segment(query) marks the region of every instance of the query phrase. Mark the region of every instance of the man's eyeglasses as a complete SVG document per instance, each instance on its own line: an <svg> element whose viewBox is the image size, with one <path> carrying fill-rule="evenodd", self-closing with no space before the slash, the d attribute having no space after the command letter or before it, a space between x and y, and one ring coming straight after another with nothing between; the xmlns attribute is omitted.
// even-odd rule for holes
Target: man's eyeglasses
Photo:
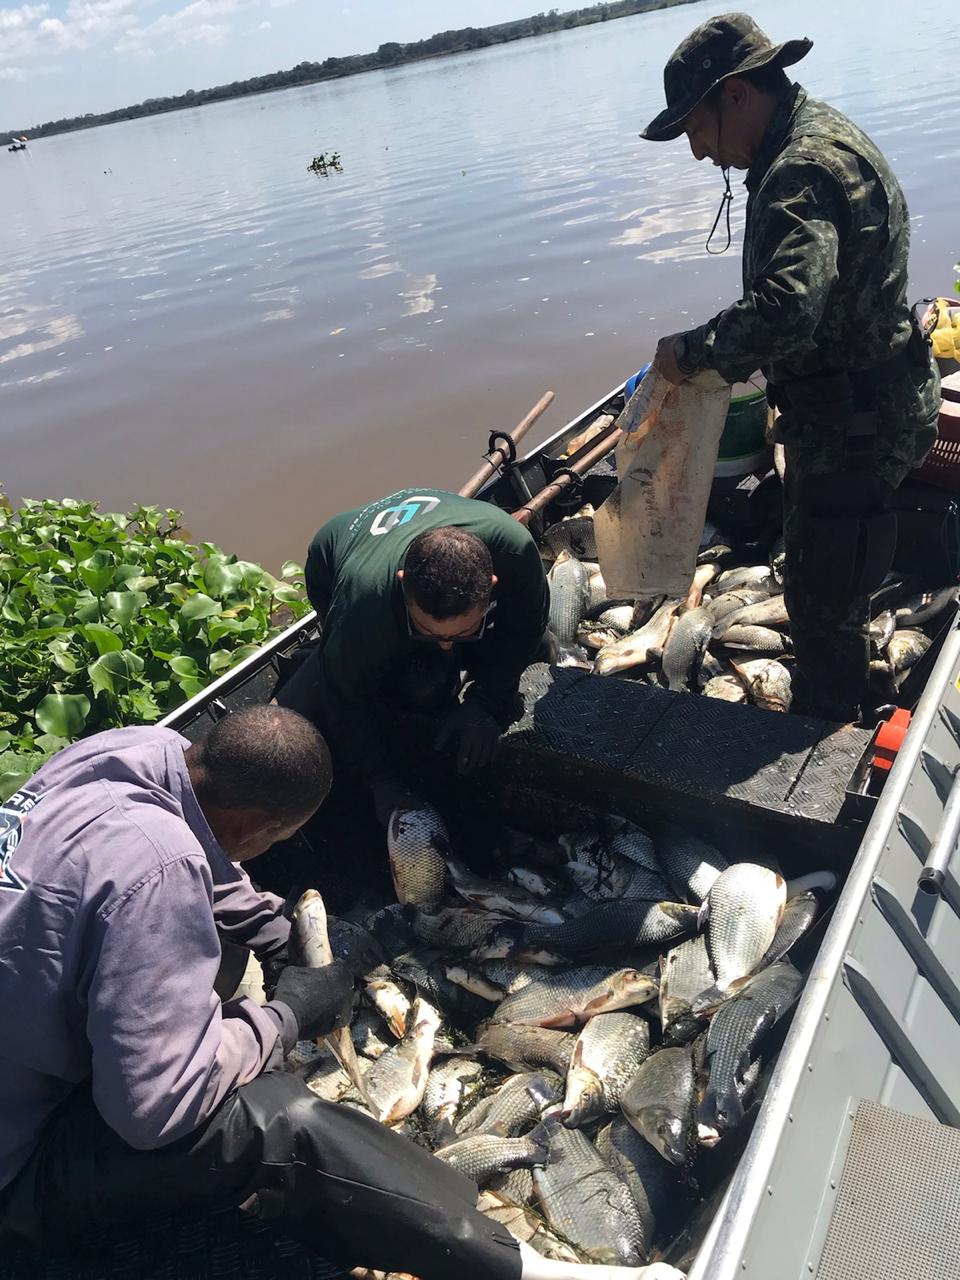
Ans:
<svg viewBox="0 0 960 1280"><path fill-rule="evenodd" d="M446 635L436 634L427 634L416 629L404 598L404 606L406 615L408 634L413 641L429 644L451 643L456 644L465 644L476 643L483 639L491 615L496 606L496 601L492 601L484 612L478 628L470 633Z"/></svg>

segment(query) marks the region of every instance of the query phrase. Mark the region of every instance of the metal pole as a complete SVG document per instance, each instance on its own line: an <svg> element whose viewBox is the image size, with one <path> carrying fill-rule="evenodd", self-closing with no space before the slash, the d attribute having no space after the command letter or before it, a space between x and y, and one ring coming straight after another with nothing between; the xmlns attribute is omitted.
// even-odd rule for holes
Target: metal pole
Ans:
<svg viewBox="0 0 960 1280"><path fill-rule="evenodd" d="M487 461L467 482L458 492L461 497L472 498L479 490L508 460L508 450L502 445L493 449L487 456ZM509 434L516 446L554 400L554 393L549 390Z"/></svg>
<svg viewBox="0 0 960 1280"><path fill-rule="evenodd" d="M927 859L918 879L918 888L929 895L939 895L943 887L946 872L960 837L960 773L956 773L954 777L946 804L944 808L940 827L931 845Z"/></svg>
<svg viewBox="0 0 960 1280"><path fill-rule="evenodd" d="M599 443L593 442L571 458L564 469L558 476L535 495L522 507L512 513L514 518L524 525L528 524L532 517L548 505L575 479L587 473L615 447L622 433L619 429L614 429L600 439Z"/></svg>

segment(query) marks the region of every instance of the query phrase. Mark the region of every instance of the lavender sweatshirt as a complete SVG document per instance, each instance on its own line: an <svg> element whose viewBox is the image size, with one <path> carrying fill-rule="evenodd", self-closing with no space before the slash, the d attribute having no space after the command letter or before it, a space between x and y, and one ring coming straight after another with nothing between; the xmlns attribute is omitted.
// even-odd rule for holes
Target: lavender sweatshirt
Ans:
<svg viewBox="0 0 960 1280"><path fill-rule="evenodd" d="M0 1179L2 1189L26 1163L50 1112L80 1083L90 1079L95 1103L106 1122L133 1148L157 1148L195 1130L230 1092L279 1062L298 1034L292 1012L282 1003L260 1008L245 998L222 1004L212 989L220 960L219 931L265 955L282 947L289 931L278 897L255 892L247 876L218 846L192 791L184 755L188 742L173 731L136 727L100 734L63 749L0 809Z"/></svg>

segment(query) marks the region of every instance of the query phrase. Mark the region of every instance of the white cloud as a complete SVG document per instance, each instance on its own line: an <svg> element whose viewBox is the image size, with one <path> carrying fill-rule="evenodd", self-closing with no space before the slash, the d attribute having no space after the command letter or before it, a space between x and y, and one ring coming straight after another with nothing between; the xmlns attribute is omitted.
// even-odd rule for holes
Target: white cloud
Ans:
<svg viewBox="0 0 960 1280"><path fill-rule="evenodd" d="M0 67L0 80L4 80L22 82L26 79L26 74L22 68L15 66Z"/></svg>
<svg viewBox="0 0 960 1280"><path fill-rule="evenodd" d="M46 15L48 11L48 4L40 5L24 5L14 9L0 9L0 33L5 34L25 29L38 20Z"/></svg>

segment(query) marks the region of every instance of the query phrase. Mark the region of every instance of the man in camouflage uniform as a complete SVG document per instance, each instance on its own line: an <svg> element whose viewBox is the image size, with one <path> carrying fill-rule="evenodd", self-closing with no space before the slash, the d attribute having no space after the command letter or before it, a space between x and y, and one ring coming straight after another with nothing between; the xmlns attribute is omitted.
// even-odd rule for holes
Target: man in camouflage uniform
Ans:
<svg viewBox="0 0 960 1280"><path fill-rule="evenodd" d="M868 706L869 598L889 570L897 541L893 492L936 441L940 378L906 299L909 220L903 192L881 152L853 123L788 80L782 69L807 55L810 40L793 40L775 46L746 14L733 13L712 19L695 30L673 53L664 71L667 106L641 135L655 142L686 135L695 158L745 170L748 197L743 255L743 297L709 322L660 341L654 365L674 383L711 368L733 384L761 369L777 409L776 438L785 446L784 526L787 600L796 659L795 710L848 721Z"/></svg>

